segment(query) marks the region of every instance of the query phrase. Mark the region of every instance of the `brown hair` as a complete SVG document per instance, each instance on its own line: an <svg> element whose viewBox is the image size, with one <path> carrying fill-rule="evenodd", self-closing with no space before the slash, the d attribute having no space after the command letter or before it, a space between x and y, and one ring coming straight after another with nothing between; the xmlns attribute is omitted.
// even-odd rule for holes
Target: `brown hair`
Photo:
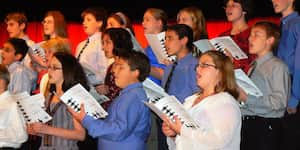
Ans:
<svg viewBox="0 0 300 150"><path fill-rule="evenodd" d="M177 20L182 12L184 12L188 13L191 17L194 25L193 30L194 36L194 40L196 41L200 39L201 39L202 36L207 36L206 21L203 13L199 8L195 7L187 7L180 10L177 15Z"/></svg>
<svg viewBox="0 0 300 150"><path fill-rule="evenodd" d="M129 18L124 13L120 12L117 12L112 14L107 18L112 18L116 20L120 25L124 26L129 29L132 34L135 35L132 24Z"/></svg>
<svg viewBox="0 0 300 150"><path fill-rule="evenodd" d="M4 21L7 23L9 20L13 20L17 22L18 22L18 23L20 26L23 22L25 25L24 32L26 31L27 27L27 22L28 22L27 18L25 14L21 12L14 12L7 14L7 15Z"/></svg>
<svg viewBox="0 0 300 150"><path fill-rule="evenodd" d="M280 38L280 28L274 23L267 21L258 21L260 22L256 22L252 27L252 28L256 28L257 27L262 29L266 32L267 38L274 37L274 42L272 46L272 50L276 49L278 45Z"/></svg>
<svg viewBox="0 0 300 150"><path fill-rule="evenodd" d="M67 31L67 27L66 22L64 16L60 11L54 10L52 11L48 11L46 14L44 18L49 17L47 16L52 16L54 20L54 28L55 32L59 37L66 38L68 37ZM44 38L45 40L49 40L50 39L50 35L45 35L44 33Z"/></svg>
<svg viewBox="0 0 300 150"><path fill-rule="evenodd" d="M105 30L107 17L107 13L106 9L105 9L101 7L97 7L93 8L88 8L84 10L81 14L81 16L83 19L85 15L86 16L88 14L90 14L94 16L97 22L98 21L102 21L102 25L100 29L98 30L101 31L101 32Z"/></svg>
<svg viewBox="0 0 300 150"><path fill-rule="evenodd" d="M232 0L233 2L238 3L241 5L242 9L242 11L246 12L245 16L245 20L248 21L250 17L251 18L253 14L253 9L254 5L253 0ZM230 0L224 0L224 5L226 6L229 1L232 1Z"/></svg>
<svg viewBox="0 0 300 150"><path fill-rule="evenodd" d="M220 81L215 88L215 92L217 93L222 92L227 92L231 94L234 98L238 98L239 94L235 77L233 65L229 57L224 54L221 52L213 50L203 53L201 56L206 55L210 56L212 58L213 62L216 66L216 68L220 71L221 75L221 77Z"/></svg>
<svg viewBox="0 0 300 150"><path fill-rule="evenodd" d="M162 30L166 30L167 26L167 22L168 18L167 14L162 10L157 8L148 8L145 13L148 12L157 20L161 20L162 22Z"/></svg>

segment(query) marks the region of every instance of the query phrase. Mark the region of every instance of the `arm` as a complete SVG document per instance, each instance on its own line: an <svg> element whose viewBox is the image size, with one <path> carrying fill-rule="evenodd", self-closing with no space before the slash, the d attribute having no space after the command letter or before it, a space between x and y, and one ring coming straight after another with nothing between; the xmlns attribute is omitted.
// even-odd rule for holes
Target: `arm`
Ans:
<svg viewBox="0 0 300 150"><path fill-rule="evenodd" d="M74 140L80 140L80 141L84 140L85 136L85 131L84 129L78 121L73 118L72 120L73 120L74 129L68 129L53 127L46 124L40 123L35 123L31 124L28 126L29 130L29 132L32 131L37 134L45 134L60 137L67 139Z"/></svg>
<svg viewBox="0 0 300 150"><path fill-rule="evenodd" d="M248 100L247 98L246 104L250 104L263 110L267 110L263 112L268 114L271 110L272 111L282 110L286 108L289 93L290 85L290 78L287 67L285 65L281 64L277 64L273 69L271 75L268 79L267 83L271 85L269 85L271 91L268 94L264 93L263 97L259 98L250 98L254 96L248 95Z"/></svg>
<svg viewBox="0 0 300 150"><path fill-rule="evenodd" d="M151 66L151 70L150 75L151 75L156 78L160 80L161 80L164 73L164 70L161 68L153 66Z"/></svg>

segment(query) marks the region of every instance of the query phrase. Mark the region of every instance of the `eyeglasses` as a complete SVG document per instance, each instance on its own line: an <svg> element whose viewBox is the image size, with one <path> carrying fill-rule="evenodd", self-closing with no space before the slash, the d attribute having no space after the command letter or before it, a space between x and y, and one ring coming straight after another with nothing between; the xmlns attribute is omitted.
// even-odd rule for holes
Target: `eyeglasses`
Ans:
<svg viewBox="0 0 300 150"><path fill-rule="evenodd" d="M50 66L49 65L48 70L53 70L54 71L63 69L61 68L63 67Z"/></svg>
<svg viewBox="0 0 300 150"><path fill-rule="evenodd" d="M43 22L42 20L42 24L53 24L53 21L44 20Z"/></svg>
<svg viewBox="0 0 300 150"><path fill-rule="evenodd" d="M205 68L212 67L216 69L217 69L217 66L212 64L202 63L200 63L195 66L195 70L197 70L198 67Z"/></svg>

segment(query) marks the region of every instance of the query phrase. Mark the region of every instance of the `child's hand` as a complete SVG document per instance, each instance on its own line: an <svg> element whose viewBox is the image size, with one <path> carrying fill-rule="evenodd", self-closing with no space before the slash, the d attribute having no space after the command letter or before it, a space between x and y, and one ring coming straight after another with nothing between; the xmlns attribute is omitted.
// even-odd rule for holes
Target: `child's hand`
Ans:
<svg viewBox="0 0 300 150"><path fill-rule="evenodd" d="M168 60L169 59L164 59L163 62L163 64L168 65L172 64L172 61Z"/></svg>
<svg viewBox="0 0 300 150"><path fill-rule="evenodd" d="M83 118L85 117L86 113L85 114L84 104L81 104L80 109L80 111L78 113L73 110L72 108L68 107L68 111L71 113L74 118L80 122L82 122Z"/></svg>
<svg viewBox="0 0 300 150"><path fill-rule="evenodd" d="M174 120L176 121L171 121L169 118L165 117L164 116L164 120L163 118L165 124L172 130L177 134L180 134L181 130L182 124L178 117L179 116L174 116Z"/></svg>
<svg viewBox="0 0 300 150"><path fill-rule="evenodd" d="M36 123L27 124L27 130L28 134L36 135L41 134L45 134L47 129L47 125L43 123L38 122L34 122Z"/></svg>
<svg viewBox="0 0 300 150"><path fill-rule="evenodd" d="M95 88L98 93L104 95L108 94L109 90L108 92L108 86L104 84L101 84L95 87Z"/></svg>
<svg viewBox="0 0 300 150"><path fill-rule="evenodd" d="M163 122L162 127L162 131L166 136L171 137L175 137L176 136L176 132L169 127L166 122Z"/></svg>
<svg viewBox="0 0 300 150"><path fill-rule="evenodd" d="M238 99L239 101L246 102L248 95L247 94L242 88L238 87L239 96Z"/></svg>

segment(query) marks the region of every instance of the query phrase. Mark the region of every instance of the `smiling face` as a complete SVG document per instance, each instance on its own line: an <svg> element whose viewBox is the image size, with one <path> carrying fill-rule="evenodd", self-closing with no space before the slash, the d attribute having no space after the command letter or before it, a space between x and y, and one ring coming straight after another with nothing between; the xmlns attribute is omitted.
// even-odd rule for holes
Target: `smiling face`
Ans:
<svg viewBox="0 0 300 150"><path fill-rule="evenodd" d="M199 60L198 65L196 69L197 75L196 74L197 80L197 85L203 90L209 90L213 89L213 91L221 79L220 71L215 67L217 66L213 63L213 59L210 56L206 54L207 55L202 55Z"/></svg>
<svg viewBox="0 0 300 150"><path fill-rule="evenodd" d="M144 15L142 24L144 29L144 33L149 34L156 34L160 32L161 32L162 28L163 28L162 26L162 22L161 20L157 20L150 12L146 12Z"/></svg>
<svg viewBox="0 0 300 150"><path fill-rule="evenodd" d="M87 35L92 35L100 30L100 29L102 25L102 21L97 21L95 17L96 16L91 15L93 14L87 13L83 18L83 26L84 30Z"/></svg>
<svg viewBox="0 0 300 150"><path fill-rule="evenodd" d="M102 40L102 47L106 57L108 58L112 58L114 57L113 52L114 45L112 40L111 39L108 34L104 34Z"/></svg>
<svg viewBox="0 0 300 150"><path fill-rule="evenodd" d="M48 69L49 79L49 83L58 85L62 85L62 84L64 80L63 76L62 65L56 57L53 57L50 62Z"/></svg>
<svg viewBox="0 0 300 150"><path fill-rule="evenodd" d="M233 1L234 0L229 0L226 5L225 7L226 17L227 15L227 20L230 22L234 22L245 18L245 13L247 13L243 11L241 4Z"/></svg>

